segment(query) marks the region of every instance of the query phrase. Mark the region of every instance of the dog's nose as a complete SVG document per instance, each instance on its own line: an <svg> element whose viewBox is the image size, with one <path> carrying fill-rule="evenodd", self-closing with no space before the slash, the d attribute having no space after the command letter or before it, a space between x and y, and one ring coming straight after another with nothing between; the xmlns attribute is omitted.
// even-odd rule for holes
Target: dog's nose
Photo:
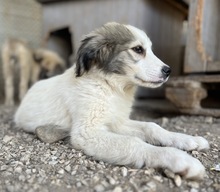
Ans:
<svg viewBox="0 0 220 192"><path fill-rule="evenodd" d="M166 66L164 66L161 71L162 71L163 77L166 78L170 75L171 71L170 67Z"/></svg>

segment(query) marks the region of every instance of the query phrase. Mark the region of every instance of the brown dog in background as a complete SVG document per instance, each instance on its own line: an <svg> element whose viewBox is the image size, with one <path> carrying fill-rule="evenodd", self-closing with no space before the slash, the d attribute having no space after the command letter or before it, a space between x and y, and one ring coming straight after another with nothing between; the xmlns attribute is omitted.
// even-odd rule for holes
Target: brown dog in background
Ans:
<svg viewBox="0 0 220 192"><path fill-rule="evenodd" d="M14 81L16 74L19 78L19 84L18 91L19 93L18 98L20 102L28 90L29 84L33 84L41 78L47 78L63 72L65 69L65 63L61 57L57 54L51 51L43 49L32 50L29 46L28 43L23 40L17 39L7 39L3 45L2 50L3 71L3 75L5 84L5 105L12 106L14 105L14 94L15 90Z"/></svg>
<svg viewBox="0 0 220 192"><path fill-rule="evenodd" d="M66 68L64 60L56 53L52 51L44 49L38 49L34 51L33 56L34 61L39 65L41 70L39 75L39 73L38 72L38 77L41 79L49 78L56 75L63 73ZM36 73L36 70L34 70L35 72L33 73ZM37 80L33 81L36 82L36 81Z"/></svg>

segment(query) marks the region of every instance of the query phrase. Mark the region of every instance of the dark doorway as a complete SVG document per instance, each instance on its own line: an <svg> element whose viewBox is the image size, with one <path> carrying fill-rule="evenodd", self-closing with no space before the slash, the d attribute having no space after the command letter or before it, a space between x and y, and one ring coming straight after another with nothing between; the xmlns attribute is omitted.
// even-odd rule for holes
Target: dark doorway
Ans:
<svg viewBox="0 0 220 192"><path fill-rule="evenodd" d="M65 60L67 67L70 67L71 65L70 61L70 57L73 53L74 49L72 45L72 35L68 27L64 28L58 29L57 30L50 32L47 44L47 47L52 50L56 52Z"/></svg>

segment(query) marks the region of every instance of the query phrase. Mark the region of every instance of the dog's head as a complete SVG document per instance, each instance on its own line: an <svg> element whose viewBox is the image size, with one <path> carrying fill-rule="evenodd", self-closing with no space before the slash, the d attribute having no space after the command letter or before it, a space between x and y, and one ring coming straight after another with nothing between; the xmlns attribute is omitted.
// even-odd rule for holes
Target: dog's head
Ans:
<svg viewBox="0 0 220 192"><path fill-rule="evenodd" d="M65 63L63 59L56 53L52 51L44 49L38 49L34 51L33 57L36 63L40 65L41 69L41 71L40 78L42 79L47 78L63 73L65 69Z"/></svg>
<svg viewBox="0 0 220 192"><path fill-rule="evenodd" d="M107 74L117 74L126 76L127 80L128 81L141 86L150 87L157 87L163 84L168 78L171 72L170 68L154 55L151 48L152 44L150 40L144 32L132 26L128 25L124 25L116 23L107 23L107 24L84 37L77 53L76 70L76 77L82 76L86 72L88 72L91 68L95 67L100 70Z"/></svg>

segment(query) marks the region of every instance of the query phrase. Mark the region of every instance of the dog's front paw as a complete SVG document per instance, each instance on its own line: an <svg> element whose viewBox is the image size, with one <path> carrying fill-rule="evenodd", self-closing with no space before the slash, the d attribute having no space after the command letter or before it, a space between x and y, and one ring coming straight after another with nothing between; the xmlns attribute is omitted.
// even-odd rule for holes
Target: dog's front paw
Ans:
<svg viewBox="0 0 220 192"><path fill-rule="evenodd" d="M205 168L198 159L196 159L189 155L187 153L176 149L177 150L173 151L172 160L171 158L169 164L168 168L175 173L179 174L185 178L190 179L195 179L200 180L204 178L205 174Z"/></svg>
<svg viewBox="0 0 220 192"><path fill-rule="evenodd" d="M199 136L192 136L181 134L179 134L173 138L172 139L172 143L174 147L188 151L197 150L205 150L209 149L209 145L208 141L204 138Z"/></svg>
<svg viewBox="0 0 220 192"><path fill-rule="evenodd" d="M178 163L177 161L176 167L176 171L175 172L179 174L188 179L197 179L199 180L204 178L205 174L205 168L198 159L193 158L191 157L192 158L180 159Z"/></svg>
<svg viewBox="0 0 220 192"><path fill-rule="evenodd" d="M208 142L205 138L198 136L194 137L195 140L198 145L198 147L196 149L200 151L206 150L210 148L208 147L210 147Z"/></svg>

